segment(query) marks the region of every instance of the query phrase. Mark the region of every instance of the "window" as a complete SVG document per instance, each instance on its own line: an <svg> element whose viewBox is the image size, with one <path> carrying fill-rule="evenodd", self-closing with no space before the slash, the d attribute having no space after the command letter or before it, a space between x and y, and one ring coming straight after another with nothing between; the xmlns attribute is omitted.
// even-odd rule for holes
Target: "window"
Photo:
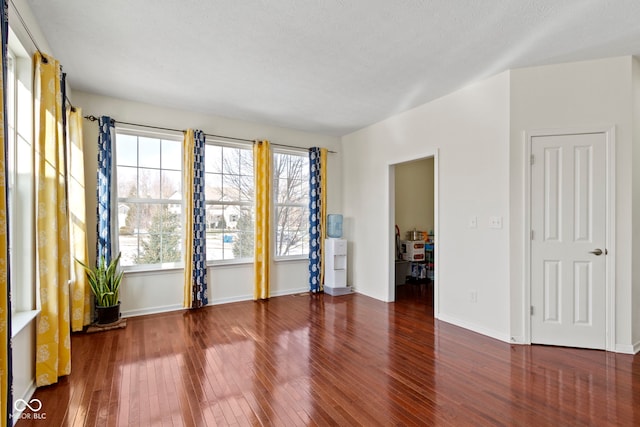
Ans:
<svg viewBox="0 0 640 427"><path fill-rule="evenodd" d="M32 127L33 102L31 89L32 77L31 60L22 47L16 41L8 51L6 88L7 102L7 132L8 138L6 142L7 152L7 191L8 203L7 208L9 224L9 248L12 302L11 309L12 315L30 312L35 309L34 242L33 226L34 220L34 185ZM19 330L22 324L17 324L14 330Z"/></svg>
<svg viewBox="0 0 640 427"><path fill-rule="evenodd" d="M214 261L239 260L253 258L254 232L254 193L253 154L251 148L220 143L208 143L205 147L205 180L207 260Z"/></svg>
<svg viewBox="0 0 640 427"><path fill-rule="evenodd" d="M117 129L116 154L118 197L119 244L122 254L121 264L125 266L144 265L162 265L170 267L182 261L182 157L180 140L165 137L153 136L129 130ZM215 140L205 145L205 188L207 261L220 262L250 262L254 254L254 192L253 153L251 147ZM280 258L307 256L309 250L308 235L308 160L306 153L290 152L275 152L273 156L274 167L273 206L275 215L274 230L275 257Z"/></svg>
<svg viewBox="0 0 640 427"><path fill-rule="evenodd" d="M121 266L146 265L160 265L171 267L182 261L182 144L180 139L137 132L117 129L116 150L119 240L119 247L122 254Z"/></svg>
<svg viewBox="0 0 640 427"><path fill-rule="evenodd" d="M6 112L7 122L7 132L8 140L5 146L7 147L7 175L8 179L7 192L7 208L9 224L9 233L8 248L10 264L10 271L15 273L15 266L13 261L15 258L15 243L16 233L15 214L16 212L15 205L17 201L16 186L17 167L16 150L16 96L15 57L9 49L6 62L7 76L6 88L7 92ZM17 296L14 284L14 279L11 282L11 293L13 297ZM16 310L15 301L12 299L11 311L13 314Z"/></svg>
<svg viewBox="0 0 640 427"><path fill-rule="evenodd" d="M304 154L283 152L275 152L273 165L274 185L274 197L276 220L275 257L291 257L307 255L309 250L309 222L308 218L309 188L308 182L309 172L308 156Z"/></svg>

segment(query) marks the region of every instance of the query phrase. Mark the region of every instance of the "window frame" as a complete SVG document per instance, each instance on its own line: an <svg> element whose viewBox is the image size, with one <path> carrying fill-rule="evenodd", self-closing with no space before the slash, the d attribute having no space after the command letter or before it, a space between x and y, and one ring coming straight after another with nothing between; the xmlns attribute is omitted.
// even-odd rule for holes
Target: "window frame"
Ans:
<svg viewBox="0 0 640 427"><path fill-rule="evenodd" d="M181 151L180 168L180 192L181 196L180 200L160 198L121 197L117 194L117 204L123 203L132 204L146 204L166 206L175 205L180 205L180 224L181 230L185 225L184 178L183 164L184 154L183 140L184 136L177 132L150 130L146 128L134 125L119 125L116 121L115 132L116 155L113 161L113 173L118 181L117 143L119 135L174 141L179 142ZM157 271L164 271L184 268L183 252L179 261L175 262L167 262L152 264L141 264L121 265L122 270L126 273L134 272ZM118 223L118 230L116 230L118 242L118 247L120 247L120 232L121 224ZM139 150L138 152L136 170L140 170ZM175 172L175 169L163 169L161 163L158 171L166 170ZM183 237L183 233L181 233L180 240L180 247L182 252ZM138 240L138 251L142 243ZM151 169L147 167L141 167L144 169ZM123 165L127 167L132 167L129 165Z"/></svg>
<svg viewBox="0 0 640 427"><path fill-rule="evenodd" d="M16 190L17 178L17 144L18 140L17 123L17 82L16 57L11 48L8 48L6 61L7 81L5 85L7 93L6 99L7 115L7 134L8 140L5 145L7 151L6 156L8 161L6 165L7 171L7 181L6 185L7 197L7 217L9 232L7 238L7 248L9 259L9 267L8 271L16 273L15 263L15 242L14 237L18 234L16 229L17 225L15 222L17 210L15 205L17 200ZM10 290L12 297L10 311L12 316L21 311L16 306L18 290L15 278L11 276L10 281Z"/></svg>
<svg viewBox="0 0 640 427"><path fill-rule="evenodd" d="M35 173L32 159L34 154L33 115L33 67L31 58L9 27L10 36L7 51L7 110L11 109L11 113L7 115L6 167L7 179L7 224L9 232L7 243L8 247L9 261L11 301L10 313L12 321L12 337L17 336L39 313L39 300L36 296L38 291L36 271L35 228L34 208L35 204Z"/></svg>
<svg viewBox="0 0 640 427"><path fill-rule="evenodd" d="M308 180L306 181L307 189L305 196L305 201L300 203L279 203L277 199L277 189L276 180L278 179L274 174L273 178L271 200L271 210L273 219L272 226L270 231L271 235L273 259L275 262L309 260L309 251L310 249L308 240L305 246L306 252L302 254L290 255L276 255L277 243L276 241L278 232L277 215L278 207L282 206L295 207L302 207L306 213L306 230L307 234L306 238L308 239L309 220L309 201ZM275 165L275 158L276 154L280 154L298 156L304 158L306 162L306 168L307 178L309 171L308 149L297 149L272 146L271 160L273 165Z"/></svg>
<svg viewBox="0 0 640 427"><path fill-rule="evenodd" d="M205 212L208 206L220 206L224 207L231 206L248 207L255 211L255 176L252 169L252 175L253 179L252 186L254 189L253 199L246 201L226 201L222 200L218 201L208 201L205 194ZM210 146L223 147L238 149L247 150L251 156L253 162L253 151L252 146L245 143L234 142L219 138L215 138L206 140L205 146ZM209 259L207 251L207 257L206 266L219 266L242 265L253 264L255 259L253 255L249 257L222 259ZM214 172L207 172L205 167L204 181L205 179L205 190L206 186L207 175ZM255 233L255 215L253 218L253 228ZM205 166L206 164L206 153L205 155Z"/></svg>

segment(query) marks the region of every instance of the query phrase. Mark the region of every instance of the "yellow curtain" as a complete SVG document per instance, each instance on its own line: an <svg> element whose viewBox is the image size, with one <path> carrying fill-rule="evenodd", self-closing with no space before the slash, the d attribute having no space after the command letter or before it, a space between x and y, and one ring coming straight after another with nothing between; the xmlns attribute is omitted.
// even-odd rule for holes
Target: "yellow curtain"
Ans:
<svg viewBox="0 0 640 427"><path fill-rule="evenodd" d="M194 193L189 184L193 182L194 168L194 148L195 142L193 129L189 129L184 133L183 146L183 181L185 188L183 193L185 210L184 213L185 222L184 229L184 242L183 247L184 255L184 308L191 308L193 301L193 269L191 268L193 256L194 236L192 231L194 219L193 204Z"/></svg>
<svg viewBox="0 0 640 427"><path fill-rule="evenodd" d="M82 131L82 112L80 108L74 108L67 111L68 166L69 222L72 249L71 268L73 276L70 283L71 295L71 325L73 331L81 331L85 325L89 325L91 312L90 303L91 295L84 270L74 259L77 259L89 266L89 260L86 225L83 142Z"/></svg>
<svg viewBox="0 0 640 427"><path fill-rule="evenodd" d="M268 141L256 141L253 147L254 173L255 187L255 226L254 259L254 300L270 298L270 215L271 211L270 202L272 180L270 145Z"/></svg>
<svg viewBox="0 0 640 427"><path fill-rule="evenodd" d="M8 275L8 258L7 209L6 200L7 190L5 186L5 180L6 156L4 136L4 102L2 102L3 96L3 76L0 71L0 177L4 178L0 180L0 224L3 224L0 228L0 403L0 427L7 427L9 405L6 404L9 398L9 388L11 385L9 382L9 362L10 358L9 349L9 329L7 326L10 320L11 312L8 297L9 284Z"/></svg>
<svg viewBox="0 0 640 427"><path fill-rule="evenodd" d="M44 386L58 382L58 377L70 374L71 366L69 303L70 253L69 222L65 186L65 142L63 138L62 118L61 71L58 61L48 56L35 53L34 99L34 125L36 152L34 169L36 173L36 218L37 274L40 290L40 312L37 323L36 352L36 386Z"/></svg>

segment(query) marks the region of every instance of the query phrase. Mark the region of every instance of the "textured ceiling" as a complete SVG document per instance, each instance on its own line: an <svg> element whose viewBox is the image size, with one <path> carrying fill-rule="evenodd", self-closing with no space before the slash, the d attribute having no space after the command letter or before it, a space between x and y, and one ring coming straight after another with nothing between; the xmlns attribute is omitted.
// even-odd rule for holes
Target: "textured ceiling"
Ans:
<svg viewBox="0 0 640 427"><path fill-rule="evenodd" d="M451 92L470 83L511 68L640 53L640 0L351 0L189 0L27 0L55 56L60 60L74 89L159 105L213 114L331 135L343 135Z"/></svg>

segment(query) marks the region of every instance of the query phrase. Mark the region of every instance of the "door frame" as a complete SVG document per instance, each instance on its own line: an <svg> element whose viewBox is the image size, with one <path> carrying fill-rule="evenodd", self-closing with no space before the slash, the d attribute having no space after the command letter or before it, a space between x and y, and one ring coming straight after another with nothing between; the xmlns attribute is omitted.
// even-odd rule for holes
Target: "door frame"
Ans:
<svg viewBox="0 0 640 427"><path fill-rule="evenodd" d="M433 158L434 164L434 232L435 236L433 256L434 256L434 278L433 280L434 292L433 302L434 306L434 318L439 318L439 293L438 289L439 281L439 238L440 234L439 227L439 148L426 150L426 152L392 160L387 163L388 170L387 174L388 178L388 214L389 222L388 226L389 234L388 256L389 264L388 291L388 301L392 302L396 300L395 287L395 259L396 255L395 238L395 167L400 164L427 158Z"/></svg>
<svg viewBox="0 0 640 427"><path fill-rule="evenodd" d="M532 343L530 310L531 302L531 214L532 207L531 196L531 172L532 141L533 137L590 134L604 134L606 147L605 174L606 183L605 188L606 210L605 219L605 242L608 253L605 262L605 290L606 296L605 307L606 335L605 339L607 351L615 351L615 312L615 259L616 255L615 246L615 150L615 126L581 126L568 128L531 130L523 132L524 152L523 164L524 168L524 187L523 191L524 213L523 242L524 247L523 296L522 312L526 345Z"/></svg>

